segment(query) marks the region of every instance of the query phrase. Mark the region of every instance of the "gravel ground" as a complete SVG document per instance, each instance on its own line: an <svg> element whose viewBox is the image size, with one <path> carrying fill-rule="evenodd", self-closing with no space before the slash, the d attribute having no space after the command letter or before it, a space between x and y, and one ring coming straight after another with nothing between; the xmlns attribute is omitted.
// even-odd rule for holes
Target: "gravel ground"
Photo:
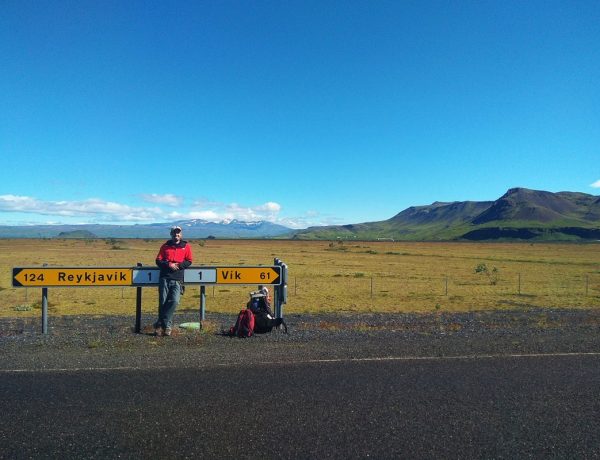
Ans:
<svg viewBox="0 0 600 460"><path fill-rule="evenodd" d="M226 337L221 332L233 324L235 316L209 313L203 331L192 331L176 328L172 337L154 337L151 325L154 318L149 316L142 317L143 332L139 334L134 333L134 316L80 316L48 317L49 334L41 335L41 318L0 318L0 370L13 371L32 369L81 369L111 367L143 368L164 367L203 367L261 362L285 362L336 359L370 359L388 357L415 359L422 357L554 353L600 353L600 309L536 309L511 311L427 314L350 314L286 315L289 334L275 330L271 333L244 339ZM197 321L197 313L178 312L175 318L176 324Z"/></svg>

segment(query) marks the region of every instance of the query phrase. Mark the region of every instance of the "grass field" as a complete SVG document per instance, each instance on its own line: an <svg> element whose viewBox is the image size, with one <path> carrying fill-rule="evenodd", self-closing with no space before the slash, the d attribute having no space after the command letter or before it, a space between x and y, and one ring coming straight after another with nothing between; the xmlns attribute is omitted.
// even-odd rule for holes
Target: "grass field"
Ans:
<svg viewBox="0 0 600 460"><path fill-rule="evenodd" d="M191 240L195 265L230 265L237 266L272 265L274 257L282 259L289 267L288 302L284 309L285 313L350 312L430 312L544 308L600 308L600 244L456 243L347 242L266 240ZM12 288L12 267L51 266L134 266L138 263L154 266L154 259L162 240L0 240L0 317L23 317L40 315L41 288ZM49 288L49 315L80 314L135 314L135 288L94 287L90 288ZM244 305L253 286L207 286L207 310L234 314ZM179 310L197 310L199 306L199 286L188 286ZM143 288L143 312L152 313L156 310L157 293L155 288Z"/></svg>

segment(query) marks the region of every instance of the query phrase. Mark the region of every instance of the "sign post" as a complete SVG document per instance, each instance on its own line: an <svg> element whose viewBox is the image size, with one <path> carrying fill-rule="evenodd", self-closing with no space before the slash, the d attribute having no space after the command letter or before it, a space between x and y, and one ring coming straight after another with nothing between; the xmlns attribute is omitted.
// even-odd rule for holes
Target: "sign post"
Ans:
<svg viewBox="0 0 600 460"><path fill-rule="evenodd" d="M277 258L274 259L274 264L280 268L280 281L279 285L275 287L275 316L278 318L283 318L283 306L287 301L287 290L288 270L287 265Z"/></svg>
<svg viewBox="0 0 600 460"><path fill-rule="evenodd" d="M42 332L43 334L47 334L48 324L48 288L44 287L43 289L42 287Z"/></svg>
<svg viewBox="0 0 600 460"><path fill-rule="evenodd" d="M206 298L206 296L205 285L201 285L200 288L200 322L204 321L205 319Z"/></svg>
<svg viewBox="0 0 600 460"><path fill-rule="evenodd" d="M141 326L142 304L142 288L143 287L139 286L136 289L136 316L135 329L135 333L140 333L141 331ZM141 263L137 263L138 268L139 267L143 266L142 265Z"/></svg>

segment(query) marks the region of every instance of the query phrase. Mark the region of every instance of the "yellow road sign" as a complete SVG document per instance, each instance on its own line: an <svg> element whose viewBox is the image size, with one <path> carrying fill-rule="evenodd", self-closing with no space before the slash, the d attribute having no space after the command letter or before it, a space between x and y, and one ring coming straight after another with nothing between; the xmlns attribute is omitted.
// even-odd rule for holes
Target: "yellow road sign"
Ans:
<svg viewBox="0 0 600 460"><path fill-rule="evenodd" d="M13 287L50 287L105 286L130 286L132 283L132 268L105 268L90 267L88 268L13 268Z"/></svg>
<svg viewBox="0 0 600 460"><path fill-rule="evenodd" d="M276 285L281 284L281 279L280 275L281 271L281 267L277 266L272 267L225 267L217 268L217 284L254 284L261 285L274 284Z"/></svg>
<svg viewBox="0 0 600 460"><path fill-rule="evenodd" d="M12 287L74 287L152 285L158 285L159 268L153 267L58 267L22 267L13 269ZM266 267L199 267L186 269L184 282L192 284L236 284L277 285L281 284L281 266L268 266Z"/></svg>

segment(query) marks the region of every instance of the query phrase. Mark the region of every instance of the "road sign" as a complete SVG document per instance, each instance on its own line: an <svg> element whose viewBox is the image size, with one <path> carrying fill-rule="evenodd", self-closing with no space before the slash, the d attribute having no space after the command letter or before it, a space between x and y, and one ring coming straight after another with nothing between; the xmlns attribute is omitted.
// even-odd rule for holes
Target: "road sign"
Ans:
<svg viewBox="0 0 600 460"><path fill-rule="evenodd" d="M216 283L216 278L217 268L196 268L192 267L184 271L184 283L201 284L212 284Z"/></svg>
<svg viewBox="0 0 600 460"><path fill-rule="evenodd" d="M189 284L212 284L216 283L216 268L192 267L184 270L184 283ZM133 269L133 284L138 286L149 285L159 285L160 269L156 267L145 268Z"/></svg>
<svg viewBox="0 0 600 460"><path fill-rule="evenodd" d="M211 267L194 267L193 266L184 270L184 284L263 284L265 285L270 284L275 285L281 283L280 270L280 266L270 267L223 267L219 268ZM160 272L158 268L150 267L145 268L133 269L133 285L158 285Z"/></svg>
<svg viewBox="0 0 600 460"><path fill-rule="evenodd" d="M145 268L133 269L132 274L132 284L137 285L158 285L159 280L160 270L156 267L151 268Z"/></svg>
<svg viewBox="0 0 600 460"><path fill-rule="evenodd" d="M137 268L125 267L89 267L85 268L28 267L24 268L13 268L13 287L47 287L110 286L155 286L159 284L160 271L158 267L141 267ZM268 266L266 267L190 267L184 270L184 282L191 284L235 284L278 285L282 283L281 266Z"/></svg>
<svg viewBox="0 0 600 460"><path fill-rule="evenodd" d="M94 286L130 286L132 283L132 272L131 268L110 268L106 267L98 268L91 267L87 268L43 268L13 268L13 287L61 287Z"/></svg>
<svg viewBox="0 0 600 460"><path fill-rule="evenodd" d="M274 266L272 267L221 267L217 268L217 284L251 284L264 285L268 284L275 285L281 284L281 266Z"/></svg>

